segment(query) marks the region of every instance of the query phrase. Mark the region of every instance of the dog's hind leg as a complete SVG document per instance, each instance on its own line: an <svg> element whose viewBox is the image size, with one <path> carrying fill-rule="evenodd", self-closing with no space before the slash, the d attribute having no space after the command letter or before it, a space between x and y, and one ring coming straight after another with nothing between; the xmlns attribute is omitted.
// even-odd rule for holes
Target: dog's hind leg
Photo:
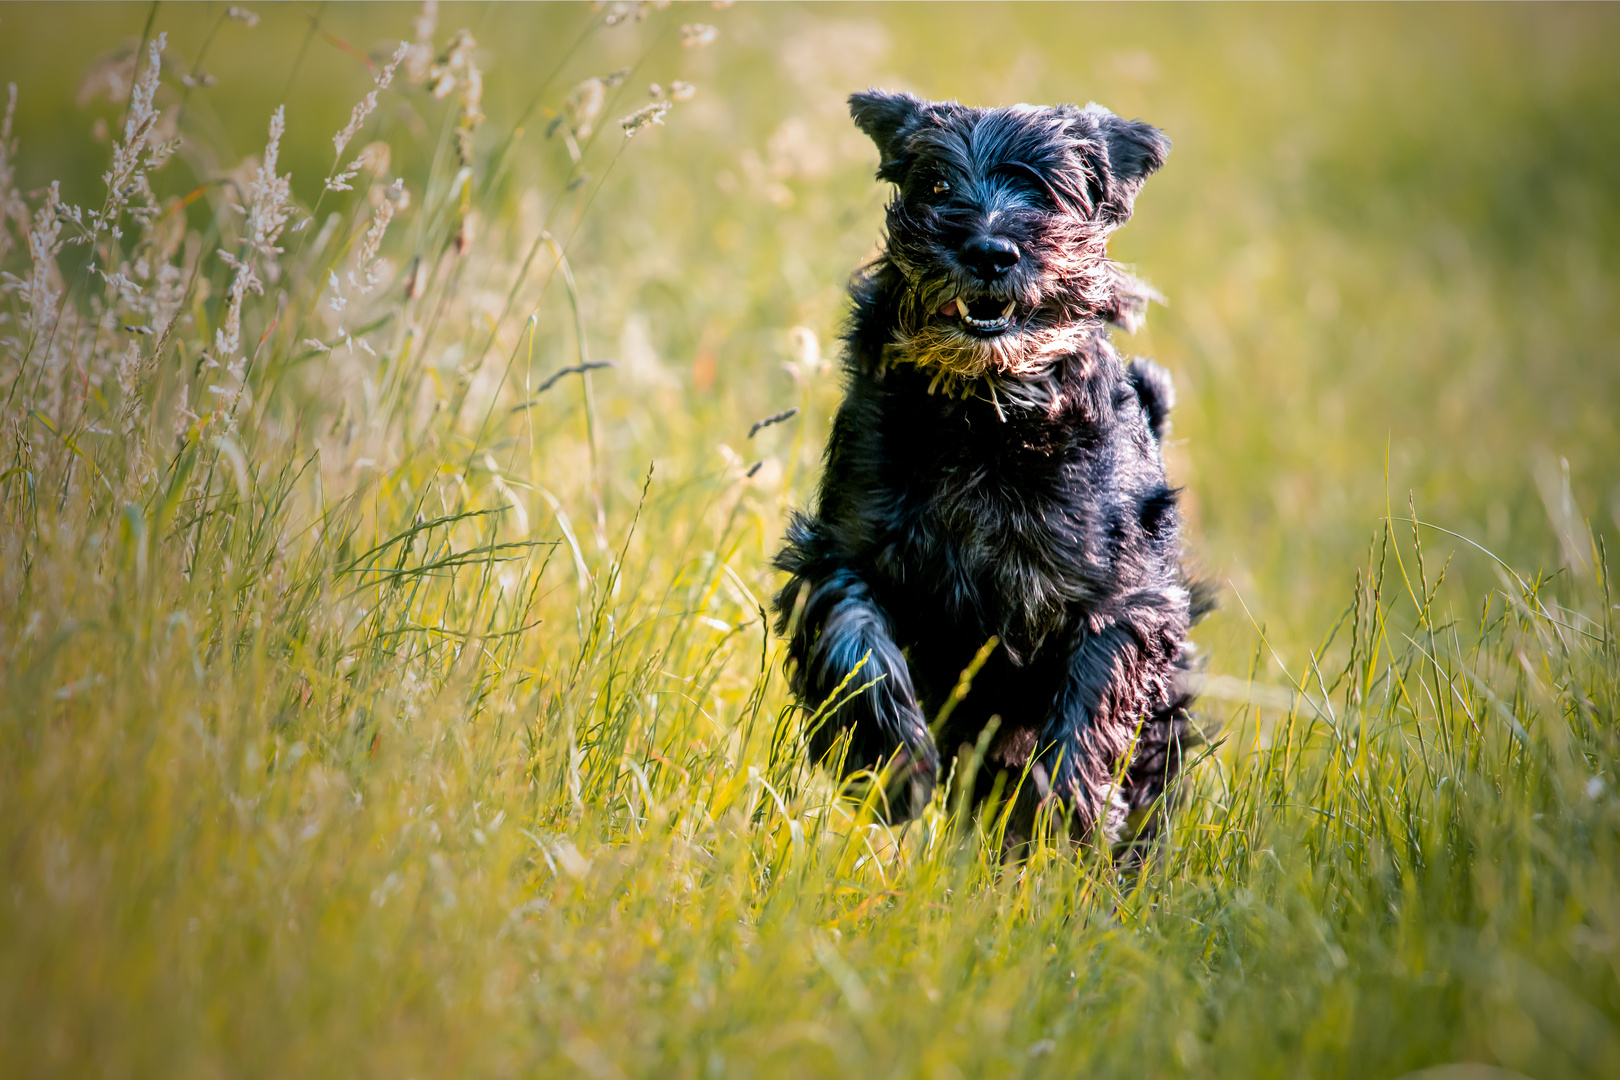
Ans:
<svg viewBox="0 0 1620 1080"><path fill-rule="evenodd" d="M869 769L885 775L883 813L893 823L919 815L932 795L938 771L938 753L917 701L908 665L891 633L889 619L858 575L846 567L821 568L821 574L801 567L776 600L789 636L792 687L814 716L808 741L813 759L824 762L835 750L844 731L850 734L843 765L844 776Z"/></svg>

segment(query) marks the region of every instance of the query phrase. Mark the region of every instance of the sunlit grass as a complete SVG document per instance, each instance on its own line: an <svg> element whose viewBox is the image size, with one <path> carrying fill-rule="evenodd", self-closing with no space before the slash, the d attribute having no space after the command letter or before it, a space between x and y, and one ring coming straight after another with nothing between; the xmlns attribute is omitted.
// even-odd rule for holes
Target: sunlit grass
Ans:
<svg viewBox="0 0 1620 1080"><path fill-rule="evenodd" d="M809 492L836 384L828 365L838 283L876 230L865 158L814 163L825 114L723 167L677 140L717 139L723 78L712 56L763 26L794 28L833 72L872 28L690 8L605 26L614 10L556 13L544 59L488 119L470 65L519 64L499 35L452 58L453 19L427 29L362 127L334 159L329 138L414 28L399 9L366 24L385 39L327 46L367 70L328 128L305 130L289 108L283 164L263 177L271 109L233 127L181 79L203 66L165 53L150 141L186 140L150 177L151 212L90 221L109 193L70 176L61 201L87 207L52 240L23 140L0 161L5 226L0 423L0 1058L8 1075L1392 1076L1448 1062L1485 1062L1531 1076L1606 1076L1620 1069L1620 800L1615 733L1620 661L1605 557L1555 466L1541 484L1566 568L1549 577L1499 563L1416 502L1368 512L1331 546L1373 545L1344 580L1310 582L1314 638L1274 606L1314 564L1284 527L1256 536L1228 595L1202 718L1208 736L1161 842L1133 870L1040 838L1022 863L1001 862L995 809L971 819L940 800L904 831L889 830L807 764L764 611L782 513ZM1158 341L1193 373L1184 456L1203 521L1230 547L1254 512L1242 475L1321 435L1311 420L1217 394L1252 298L1194 294ZM661 84L715 76L632 139L618 126ZM1288 387L1285 344L1320 340L1292 316L1252 361ZM191 43L246 23L168 11ZM683 23L721 22L719 44L683 50ZM254 245L246 221L286 207L285 231ZM1212 452L1226 407L1257 423ZM1314 300L1319 319L1352 307L1349 285ZM230 290L247 264L264 290L244 289L234 332ZM1225 289L1267 280L1259 248ZM1433 334L1463 341L1473 298ZM1326 259L1324 236L1301 226L1297 251ZM349 192L310 179L341 175L365 148ZM1400 485L1361 460L1356 484ZM797 417L752 433L754 421L793 407ZM280 196L288 161L315 162ZM776 264L743 293L748 260ZM221 130L254 161L226 158Z"/></svg>

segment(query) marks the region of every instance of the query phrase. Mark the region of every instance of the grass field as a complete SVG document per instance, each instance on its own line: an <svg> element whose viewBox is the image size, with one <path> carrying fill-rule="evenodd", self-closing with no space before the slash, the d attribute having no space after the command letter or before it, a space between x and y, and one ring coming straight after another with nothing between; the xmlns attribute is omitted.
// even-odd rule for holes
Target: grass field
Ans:
<svg viewBox="0 0 1620 1080"><path fill-rule="evenodd" d="M1531 1078L1620 1076L1620 645L1605 556L1620 539L1620 12L1611 7L938 7L351 5L0 5L0 240L0 1072L20 1076L1128 1076ZM1140 873L1043 842L1022 865L1001 864L994 813L967 822L943 804L893 833L806 764L763 608L784 513L811 493L831 410L844 280L877 243L884 195L842 97L871 83L973 102L1093 100L1164 126L1177 148L1114 248L1169 298L1120 349L1158 357L1179 383L1171 470L1190 507L1189 557L1224 593L1198 637L1209 659L1201 747L1172 826Z"/></svg>

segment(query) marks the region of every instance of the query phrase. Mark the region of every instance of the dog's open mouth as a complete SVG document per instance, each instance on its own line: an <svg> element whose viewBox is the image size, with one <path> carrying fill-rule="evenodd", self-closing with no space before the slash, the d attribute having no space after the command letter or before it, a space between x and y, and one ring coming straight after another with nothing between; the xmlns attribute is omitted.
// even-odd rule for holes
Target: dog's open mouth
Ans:
<svg viewBox="0 0 1620 1080"><path fill-rule="evenodd" d="M957 295L939 308L939 315L958 321L962 328L972 333L985 336L994 336L1005 332L1013 326L1016 306L1016 301L985 296L970 299Z"/></svg>

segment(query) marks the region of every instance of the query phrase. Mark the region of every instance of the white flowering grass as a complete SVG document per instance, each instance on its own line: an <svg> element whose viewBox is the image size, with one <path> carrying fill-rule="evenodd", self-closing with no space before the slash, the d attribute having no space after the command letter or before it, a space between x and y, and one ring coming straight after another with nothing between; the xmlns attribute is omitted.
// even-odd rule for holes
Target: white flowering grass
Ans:
<svg viewBox="0 0 1620 1080"><path fill-rule="evenodd" d="M58 182L21 192L11 106L0 130L0 969L0 1062L15 1076L1391 1076L1463 1062L1444 1076L1604 1077L1620 1069L1620 800L1615 733L1620 657L1604 553L1593 549L1578 580L1516 572L1399 508L1387 509L1337 625L1309 642L1253 630L1254 668L1212 671L1185 802L1137 871L1042 841L1016 866L999 862L998 817L938 802L906 830L889 830L807 765L765 611L785 508L808 497L835 384L823 339L796 322L693 333L690 387L635 333L607 343L591 312L645 269L591 231L625 229L636 260L661 257L642 229L686 224L613 199L610 176L648 199L712 91L649 47L633 69L562 78L543 100L558 167L533 198L502 200L490 174L517 138L483 102L484 71L528 61L476 40L425 4L405 46L388 46L345 129L301 131L283 106L232 133L254 156L196 194L207 213L191 215L163 179L186 149L151 139L182 94L159 35L143 57L97 212L69 205ZM619 62L588 51L608 32L723 53L732 38L657 3L592 13L580 70ZM810 148L781 139L737 196L771 207L770 185L814 199ZM737 334L778 398L717 397L713 339ZM671 274L687 308L725 247L718 229ZM1441 581L1469 559L1500 583L1457 599ZM317 147L329 177L293 175L293 141ZM432 125L425 164L408 154L400 117ZM1589 539L1573 510L1560 518L1568 545ZM222 16L255 33L260 15L235 7Z"/></svg>

